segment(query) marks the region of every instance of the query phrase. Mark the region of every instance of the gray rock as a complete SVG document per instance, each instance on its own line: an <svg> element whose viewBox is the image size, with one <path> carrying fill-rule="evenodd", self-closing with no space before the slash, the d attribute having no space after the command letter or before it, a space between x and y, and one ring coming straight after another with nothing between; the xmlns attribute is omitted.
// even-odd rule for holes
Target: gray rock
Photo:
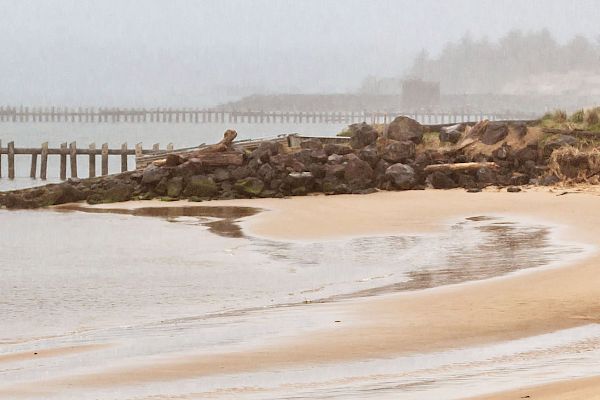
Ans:
<svg viewBox="0 0 600 400"><path fill-rule="evenodd" d="M183 177L181 177L177 176L170 179L167 183L167 196L174 198L179 197L183 189L183 183L184 185Z"/></svg>
<svg viewBox="0 0 600 400"><path fill-rule="evenodd" d="M325 167L325 177L333 177L343 179L345 171L345 166L341 164L326 164Z"/></svg>
<svg viewBox="0 0 600 400"><path fill-rule="evenodd" d="M329 156L333 154L345 155L353 152L353 149L350 147L345 145L329 143L324 146L324 149L327 155Z"/></svg>
<svg viewBox="0 0 600 400"><path fill-rule="evenodd" d="M497 143L505 138L508 134L508 127L506 123L494 122L489 122L481 138L481 142L488 145L492 145Z"/></svg>
<svg viewBox="0 0 600 400"><path fill-rule="evenodd" d="M217 168L213 173L213 179L217 182L221 182L229 180L231 177L231 172L224 168Z"/></svg>
<svg viewBox="0 0 600 400"><path fill-rule="evenodd" d="M368 162L355 158L357 159L352 159L346 163L344 173L344 179L352 191L353 190L364 189L372 185L374 175L373 170Z"/></svg>
<svg viewBox="0 0 600 400"><path fill-rule="evenodd" d="M448 189L457 187L457 185L452 178L440 171L436 171L431 174L427 177L427 180L433 188L440 189Z"/></svg>
<svg viewBox="0 0 600 400"><path fill-rule="evenodd" d="M328 157L324 149L317 149L319 150L315 150L311 151L310 156L311 161L319 163L324 163L328 161Z"/></svg>
<svg viewBox="0 0 600 400"><path fill-rule="evenodd" d="M236 182L233 187L236 192L243 195L251 197L255 197L260 195L264 188L265 187L264 182L257 178L250 177L243 179Z"/></svg>
<svg viewBox="0 0 600 400"><path fill-rule="evenodd" d="M377 164L379 160L380 159L378 154L377 151L376 145L372 144L361 149L358 154L359 158L369 163L370 166L374 168Z"/></svg>
<svg viewBox="0 0 600 400"><path fill-rule="evenodd" d="M170 173L169 169L165 168L158 167L152 164L145 168L142 177L142 184L154 184L160 182L164 178L168 177Z"/></svg>
<svg viewBox="0 0 600 400"><path fill-rule="evenodd" d="M350 145L353 149L360 149L372 144L375 142L378 136L378 133L372 126L362 122L363 123L353 124L348 127L348 130L350 133L351 138Z"/></svg>
<svg viewBox="0 0 600 400"><path fill-rule="evenodd" d="M214 196L218 191L218 187L212 178L202 175L197 175L189 178L186 184L183 192L184 196L189 197L194 196L202 198L209 198Z"/></svg>
<svg viewBox="0 0 600 400"><path fill-rule="evenodd" d="M399 141L410 141L416 144L421 143L424 131L422 125L409 117L401 116L393 120L388 127L387 132L387 138Z"/></svg>
<svg viewBox="0 0 600 400"><path fill-rule="evenodd" d="M477 181L484 184L492 184L496 182L496 174L489 168L484 167L477 170L476 175Z"/></svg>
<svg viewBox="0 0 600 400"><path fill-rule="evenodd" d="M381 138L377 142L377 152L379 157L391 163L403 163L415 157L416 148L414 143L410 141L399 141Z"/></svg>
<svg viewBox="0 0 600 400"><path fill-rule="evenodd" d="M449 142L455 144L459 141L462 136L464 128L464 124L457 124L447 127L443 127L440 129L439 138L440 142Z"/></svg>
<svg viewBox="0 0 600 400"><path fill-rule="evenodd" d="M257 173L258 177L263 180L263 181L268 183L269 182L273 179L275 175L275 171L274 170L271 166L270 164L264 164L258 169Z"/></svg>
<svg viewBox="0 0 600 400"><path fill-rule="evenodd" d="M385 170L385 178L390 182L391 182L394 188L405 190L412 188L416 182L415 173L414 169L411 166L399 163L391 165Z"/></svg>

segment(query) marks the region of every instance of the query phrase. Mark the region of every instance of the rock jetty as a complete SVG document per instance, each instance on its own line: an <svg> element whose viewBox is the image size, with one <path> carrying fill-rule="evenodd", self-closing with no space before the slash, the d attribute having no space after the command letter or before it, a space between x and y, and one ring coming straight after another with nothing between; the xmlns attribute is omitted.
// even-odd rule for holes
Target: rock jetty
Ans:
<svg viewBox="0 0 600 400"><path fill-rule="evenodd" d="M482 121L472 126L465 124L442 127L424 126L407 117L398 117L384 129L364 123L349 125L350 139L344 144L323 142L317 138L304 140L297 147L289 147L276 140L260 142L254 149L241 149L234 141L235 131L228 130L220 143L200 149L184 156L174 153L139 170L90 179L72 179L59 184L0 193L0 206L8 208L36 208L72 202L84 201L95 204L159 198L165 201L184 199L192 201L262 197L302 196L312 193L337 194L360 194L383 190L405 190L430 188L445 189L461 187L473 192L491 185L510 187L532 184L554 184L569 177L586 177L594 172L595 164L575 149L565 153L565 148L573 149L575 139L568 135L548 135L531 123Z"/></svg>

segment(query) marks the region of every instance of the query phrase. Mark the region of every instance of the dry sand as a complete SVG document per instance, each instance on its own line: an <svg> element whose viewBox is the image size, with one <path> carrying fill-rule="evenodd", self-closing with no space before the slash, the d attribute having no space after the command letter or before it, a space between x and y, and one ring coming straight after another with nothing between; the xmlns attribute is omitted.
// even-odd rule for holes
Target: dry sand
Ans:
<svg viewBox="0 0 600 400"><path fill-rule="evenodd" d="M304 364L383 357L519 338L587 324L600 322L600 257L595 254L580 262L561 268L538 270L497 279L346 303L342 305L350 317L336 328L308 336L293 338L284 343L263 346L241 353L219 354L172 359L159 363L113 370L39 385L43 390L59 390L64 387L113 386L151 381L177 379L212 374L242 372L300 363ZM429 191L383 192L370 195L297 197L290 199L266 199L213 202L200 204L219 206L228 205L253 206L271 210L244 222L250 234L278 238L295 239L383 233L426 232L443 228L444 223L452 218L485 215L511 215L532 218L565 226L560 232L561 237L600 247L600 198L595 191L557 196L558 192L534 191L524 193L486 192L473 194L457 191ZM174 206L178 203L141 202L121 204L116 207ZM539 389L543 398L590 399L585 391L573 392L571 397L543 397L544 389ZM597 387L597 380L589 380L571 384L575 386ZM570 384L561 384L567 394Z"/></svg>

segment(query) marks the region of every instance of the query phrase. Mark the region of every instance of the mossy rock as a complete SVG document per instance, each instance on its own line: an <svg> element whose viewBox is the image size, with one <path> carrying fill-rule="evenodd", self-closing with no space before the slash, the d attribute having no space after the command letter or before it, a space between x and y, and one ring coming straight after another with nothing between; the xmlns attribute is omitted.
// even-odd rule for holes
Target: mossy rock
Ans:
<svg viewBox="0 0 600 400"><path fill-rule="evenodd" d="M212 178L202 175L197 175L189 178L187 184L183 193L185 197L191 197L210 198L214 196L218 191L218 187Z"/></svg>
<svg viewBox="0 0 600 400"><path fill-rule="evenodd" d="M264 182L257 178L248 177L244 179L238 180L234 185L234 190L238 193L253 197L255 196L259 196L263 190L265 186Z"/></svg>
<svg viewBox="0 0 600 400"><path fill-rule="evenodd" d="M181 193L183 190L183 178L181 177L173 177L167 182L166 193L167 191L167 196L172 197L179 197Z"/></svg>

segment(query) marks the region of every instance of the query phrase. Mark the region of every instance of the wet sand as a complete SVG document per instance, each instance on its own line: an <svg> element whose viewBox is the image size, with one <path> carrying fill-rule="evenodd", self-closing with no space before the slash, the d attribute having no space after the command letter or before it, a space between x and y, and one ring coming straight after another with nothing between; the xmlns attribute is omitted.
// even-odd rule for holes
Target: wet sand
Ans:
<svg viewBox="0 0 600 400"><path fill-rule="evenodd" d="M533 400L596 400L600 399L600 377L592 377L567 381L563 381L541 386L521 389L473 398L469 400L500 400L523 399L529 398Z"/></svg>
<svg viewBox="0 0 600 400"><path fill-rule="evenodd" d="M102 349L109 347L111 345L105 344L92 344L88 345L84 345L50 348L42 348L35 351L20 352L5 354L0 354L0 364L5 363L9 363L25 361L29 361L41 358L59 357L91 351Z"/></svg>
<svg viewBox="0 0 600 400"><path fill-rule="evenodd" d="M588 324L600 322L600 288L598 277L600 261L597 253L573 265L517 274L490 280L443 287L412 293L395 294L336 305L346 318L334 327L308 336L292 337L283 342L234 353L188 356L160 361L152 365L132 366L40 384L38 389L54 391L69 387L108 387L163 380L171 380L208 375L244 372L302 364L322 363L388 357L521 338ZM576 193L562 196L544 191L522 193L486 192L473 194L457 191L438 191L383 192L364 196L299 197L290 199L259 199L201 203L203 206L241 206L262 208L268 211L242 221L242 225L251 235L292 240L372 234L429 232L441 229L450 218L486 215L508 215L545 221L563 226L560 232L561 237L600 247L600 217L598 192ZM109 208L163 207L176 206L176 203L134 202L110 206ZM591 398L584 395L573 399Z"/></svg>

